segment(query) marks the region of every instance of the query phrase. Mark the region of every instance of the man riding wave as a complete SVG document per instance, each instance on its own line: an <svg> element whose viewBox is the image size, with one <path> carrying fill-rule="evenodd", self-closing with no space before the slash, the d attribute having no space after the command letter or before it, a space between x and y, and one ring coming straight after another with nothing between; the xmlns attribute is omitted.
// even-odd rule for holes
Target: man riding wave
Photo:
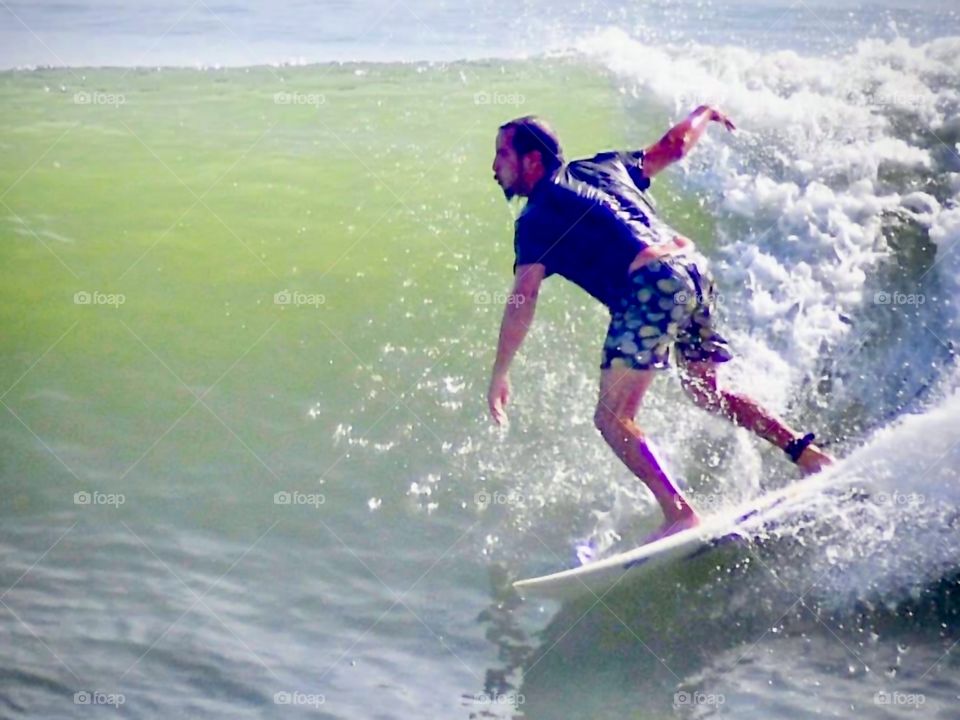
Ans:
<svg viewBox="0 0 960 720"><path fill-rule="evenodd" d="M727 342L714 326L715 289L705 261L689 239L681 236L659 217L646 191L657 173L685 156L713 121L724 124L729 131L736 129L730 119L713 107L701 106L647 149L602 153L566 164L555 132L542 120L532 115L513 120L498 128L493 172L507 199L528 198L516 222L514 285L504 312L488 396L489 413L497 424L504 423L510 391L508 369L532 322L541 282L555 273L576 284L609 308L611 318L602 353L600 388L594 424L619 458L652 492L664 514L664 522L649 541L699 524L699 517L661 465L634 419L644 396L657 374L669 367L671 349L675 349L684 390L697 405L750 430L780 448L806 473L814 473L833 460L813 443L814 435L796 432L749 397L718 386L717 366L733 357Z"/></svg>

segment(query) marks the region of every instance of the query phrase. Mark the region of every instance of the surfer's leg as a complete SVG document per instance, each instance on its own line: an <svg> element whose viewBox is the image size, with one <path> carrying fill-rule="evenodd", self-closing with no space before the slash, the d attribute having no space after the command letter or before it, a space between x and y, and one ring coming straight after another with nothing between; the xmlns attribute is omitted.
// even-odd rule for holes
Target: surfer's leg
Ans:
<svg viewBox="0 0 960 720"><path fill-rule="evenodd" d="M627 291L611 313L611 321L602 351L600 391L594 422L605 440L621 460L651 491L664 513L665 522L655 535L660 537L697 524L700 520L675 484L668 476L643 433L634 420L645 393L658 371L669 368L669 353L679 327L677 319L687 315L686 305L676 303L675 294L691 287L674 264L665 260L653 260L630 274Z"/></svg>
<svg viewBox="0 0 960 720"><path fill-rule="evenodd" d="M699 407L728 419L736 424L748 429L781 449L786 448L789 443L802 435L748 396L719 387L717 376L717 363L712 361L692 362L681 360L681 383L685 391ZM834 460L816 446L810 444L799 457L796 464L806 473L815 473Z"/></svg>
<svg viewBox="0 0 960 720"><path fill-rule="evenodd" d="M762 437L781 449L786 449L791 442L799 440L802 436L751 398L719 387L717 380L717 366L733 358L727 342L715 327L713 313L717 297L712 277L705 268L694 262L684 266L695 289L688 321L680 331L676 345L683 388L698 406L728 419ZM813 444L809 444L794 461L804 473L813 473L832 463L833 459Z"/></svg>
<svg viewBox="0 0 960 720"><path fill-rule="evenodd" d="M657 536L662 536L697 524L698 517L675 484L667 475L634 419L645 393L656 375L656 370L638 370L618 364L601 370L600 391L595 417L595 425L605 440L625 465L650 489L664 513L665 522Z"/></svg>

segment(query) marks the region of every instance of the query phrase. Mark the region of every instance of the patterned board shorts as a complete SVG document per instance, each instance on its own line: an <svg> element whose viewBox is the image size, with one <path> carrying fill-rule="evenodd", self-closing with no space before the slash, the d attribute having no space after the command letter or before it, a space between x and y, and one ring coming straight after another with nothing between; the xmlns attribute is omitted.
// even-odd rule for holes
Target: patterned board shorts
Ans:
<svg viewBox="0 0 960 720"><path fill-rule="evenodd" d="M620 366L641 370L669 368L670 347L676 346L678 355L686 362L724 362L732 358L727 342L713 327L716 296L712 278L695 256L679 255L653 260L629 275L627 289L616 307L611 308L611 321L604 344L601 369Z"/></svg>

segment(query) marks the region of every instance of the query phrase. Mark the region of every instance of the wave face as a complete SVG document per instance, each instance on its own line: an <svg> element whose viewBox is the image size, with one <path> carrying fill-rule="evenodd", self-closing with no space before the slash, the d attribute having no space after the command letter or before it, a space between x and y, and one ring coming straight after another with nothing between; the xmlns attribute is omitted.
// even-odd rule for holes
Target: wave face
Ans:
<svg viewBox="0 0 960 720"><path fill-rule="evenodd" d="M925 716L949 717L957 693L949 651L957 636L957 339L960 260L958 42L947 10L903 16L882 8L751 5L728 9L667 3L643 15L562 4L562 21L531 2L519 21L498 2L467 9L405 3L427 28L397 5L343 6L343 18L370 19L364 39L347 23L265 19L258 6L196 6L155 49L150 41L189 9L184 3L120 16L100 43L76 43L109 12L92 4L10 4L49 48L4 25L0 44L10 65L138 65L138 69L4 72L0 107L3 354L2 513L4 639L0 665L3 712L14 717L85 717L76 692L124 693L131 716L259 717L276 713L278 693L325 717L446 717L474 712L574 718L723 714L739 718L886 715L923 695ZM555 278L541 296L536 324L514 369L513 427L503 434L488 427L483 400L502 301L510 285L512 215L489 174L495 128L509 116L538 111L555 122L571 158L615 147L642 147L701 101L719 103L740 125L735 135L712 130L688 161L658 178L653 193L665 216L709 254L722 296L721 318L738 355L725 376L804 429L813 429L843 457L818 501L789 507L759 546L670 569L593 607L518 604L506 581L572 564L579 540L607 552L631 546L657 521L648 493L620 466L591 426L604 312ZM640 421L699 506L709 512L797 478L781 454L689 405L672 375L662 377L645 403ZM308 64L321 59L368 59L378 54L443 62ZM446 63L474 53L499 59Z"/></svg>
<svg viewBox="0 0 960 720"><path fill-rule="evenodd" d="M666 571L637 588L563 609L544 632L549 653L534 651L525 666L527 695L549 696L557 709L571 698L563 690L565 662L604 665L606 689L628 707L634 702L691 717L805 717L808 713L892 717L921 707L931 717L951 717L956 689L946 660L957 636L958 587L960 374L957 365L960 253L960 123L960 38L921 42L866 40L832 58L735 47L650 45L612 28L582 41L579 49L614 72L636 117L662 112L671 123L697 104L715 103L740 123L736 135L713 132L684 165L679 193L695 192L716 221L707 239L738 357L726 378L830 440L844 460L823 476L823 496L787 505L758 546L728 561ZM776 460L718 428L703 457L716 453L722 505L761 486L787 482ZM624 549L636 535L620 536L636 504L619 499L596 518L589 535L594 547ZM666 435L665 447L686 474L696 478L696 434L679 413ZM717 486L699 479L690 495L715 509ZM630 658L632 676L603 663L611 651ZM595 717L616 717L597 702Z"/></svg>

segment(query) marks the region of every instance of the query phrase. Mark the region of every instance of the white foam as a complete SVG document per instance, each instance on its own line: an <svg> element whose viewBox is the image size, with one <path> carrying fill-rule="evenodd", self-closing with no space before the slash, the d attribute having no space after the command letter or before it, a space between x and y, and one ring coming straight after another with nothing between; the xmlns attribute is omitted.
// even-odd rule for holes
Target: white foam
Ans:
<svg viewBox="0 0 960 720"><path fill-rule="evenodd" d="M888 249L881 232L884 214L904 208L910 217L946 236L954 232L951 217L930 194L904 190L903 195L889 178L906 177L936 168L931 150L920 145L921 130L945 127L960 106L960 38L947 38L912 47L905 39L862 41L847 57L803 57L792 51L765 53L740 47L641 45L619 29L607 29L581 42L579 50L597 58L626 79L635 97L654 97L673 109L672 123L703 102L718 104L741 128L734 136L714 127L684 165L687 181L706 194L719 217L720 261L714 267L721 287L733 290L727 308L741 350L747 333L762 332L764 344L789 360L789 376L775 379L781 385L809 372L822 357L822 343L837 344L852 328L842 317L864 304L864 286ZM752 366L756 355L741 360Z"/></svg>
<svg viewBox="0 0 960 720"><path fill-rule="evenodd" d="M950 303L955 326L960 325L960 191L956 191L950 206L935 213L929 213L930 226L929 235L938 248L938 252L936 270L947 292L946 302ZM942 333L945 328L938 328ZM948 337L942 340L953 339Z"/></svg>
<svg viewBox="0 0 960 720"><path fill-rule="evenodd" d="M878 269L891 252L884 233L896 217L928 232L938 251L933 270L956 319L960 295L960 172L945 177L954 198L915 183L916 177L946 175L943 156L960 129L952 127L960 110L960 38L949 38L913 46L904 39L863 41L844 57L803 57L792 51L762 52L736 47L642 45L615 28L582 41L579 48L625 78L621 82L634 98L655 98L672 112L663 129L703 102L718 105L739 125L735 135L714 126L694 153L681 164L682 179L706 199L719 227L713 268L724 300L724 311L738 358L726 368L734 382L773 410L781 410L795 394L799 379L809 376L832 350L854 341L860 329L847 319L872 306ZM924 495L923 507L852 505L849 510L819 512L818 536L831 551L819 546L796 572L821 580L828 596L855 596L868 586L895 598L898 587L934 579L956 558L949 541L956 532L942 519L960 500L956 468L960 455L955 429L960 423L959 379L949 376L938 378L942 400L922 414L904 416L873 435L837 469L837 481L859 483L872 494ZM877 345L875 365L856 368L870 382L930 365L929 348L896 339ZM960 339L960 324L943 322L943 308L930 303L920 309L943 344ZM845 390L841 378L835 378L830 402ZM947 148L929 139L936 133Z"/></svg>
<svg viewBox="0 0 960 720"><path fill-rule="evenodd" d="M866 501L851 500L842 507L822 508L818 539L830 553L813 553L804 564L811 583L818 579L822 594L837 602L853 601L868 594L893 604L905 598L903 593L935 581L960 563L956 548L960 526L957 508L960 503L960 479L956 470L960 457L960 446L954 429L960 425L960 392L955 392L922 414L907 415L876 433L837 468L835 481L860 487L870 495Z"/></svg>

